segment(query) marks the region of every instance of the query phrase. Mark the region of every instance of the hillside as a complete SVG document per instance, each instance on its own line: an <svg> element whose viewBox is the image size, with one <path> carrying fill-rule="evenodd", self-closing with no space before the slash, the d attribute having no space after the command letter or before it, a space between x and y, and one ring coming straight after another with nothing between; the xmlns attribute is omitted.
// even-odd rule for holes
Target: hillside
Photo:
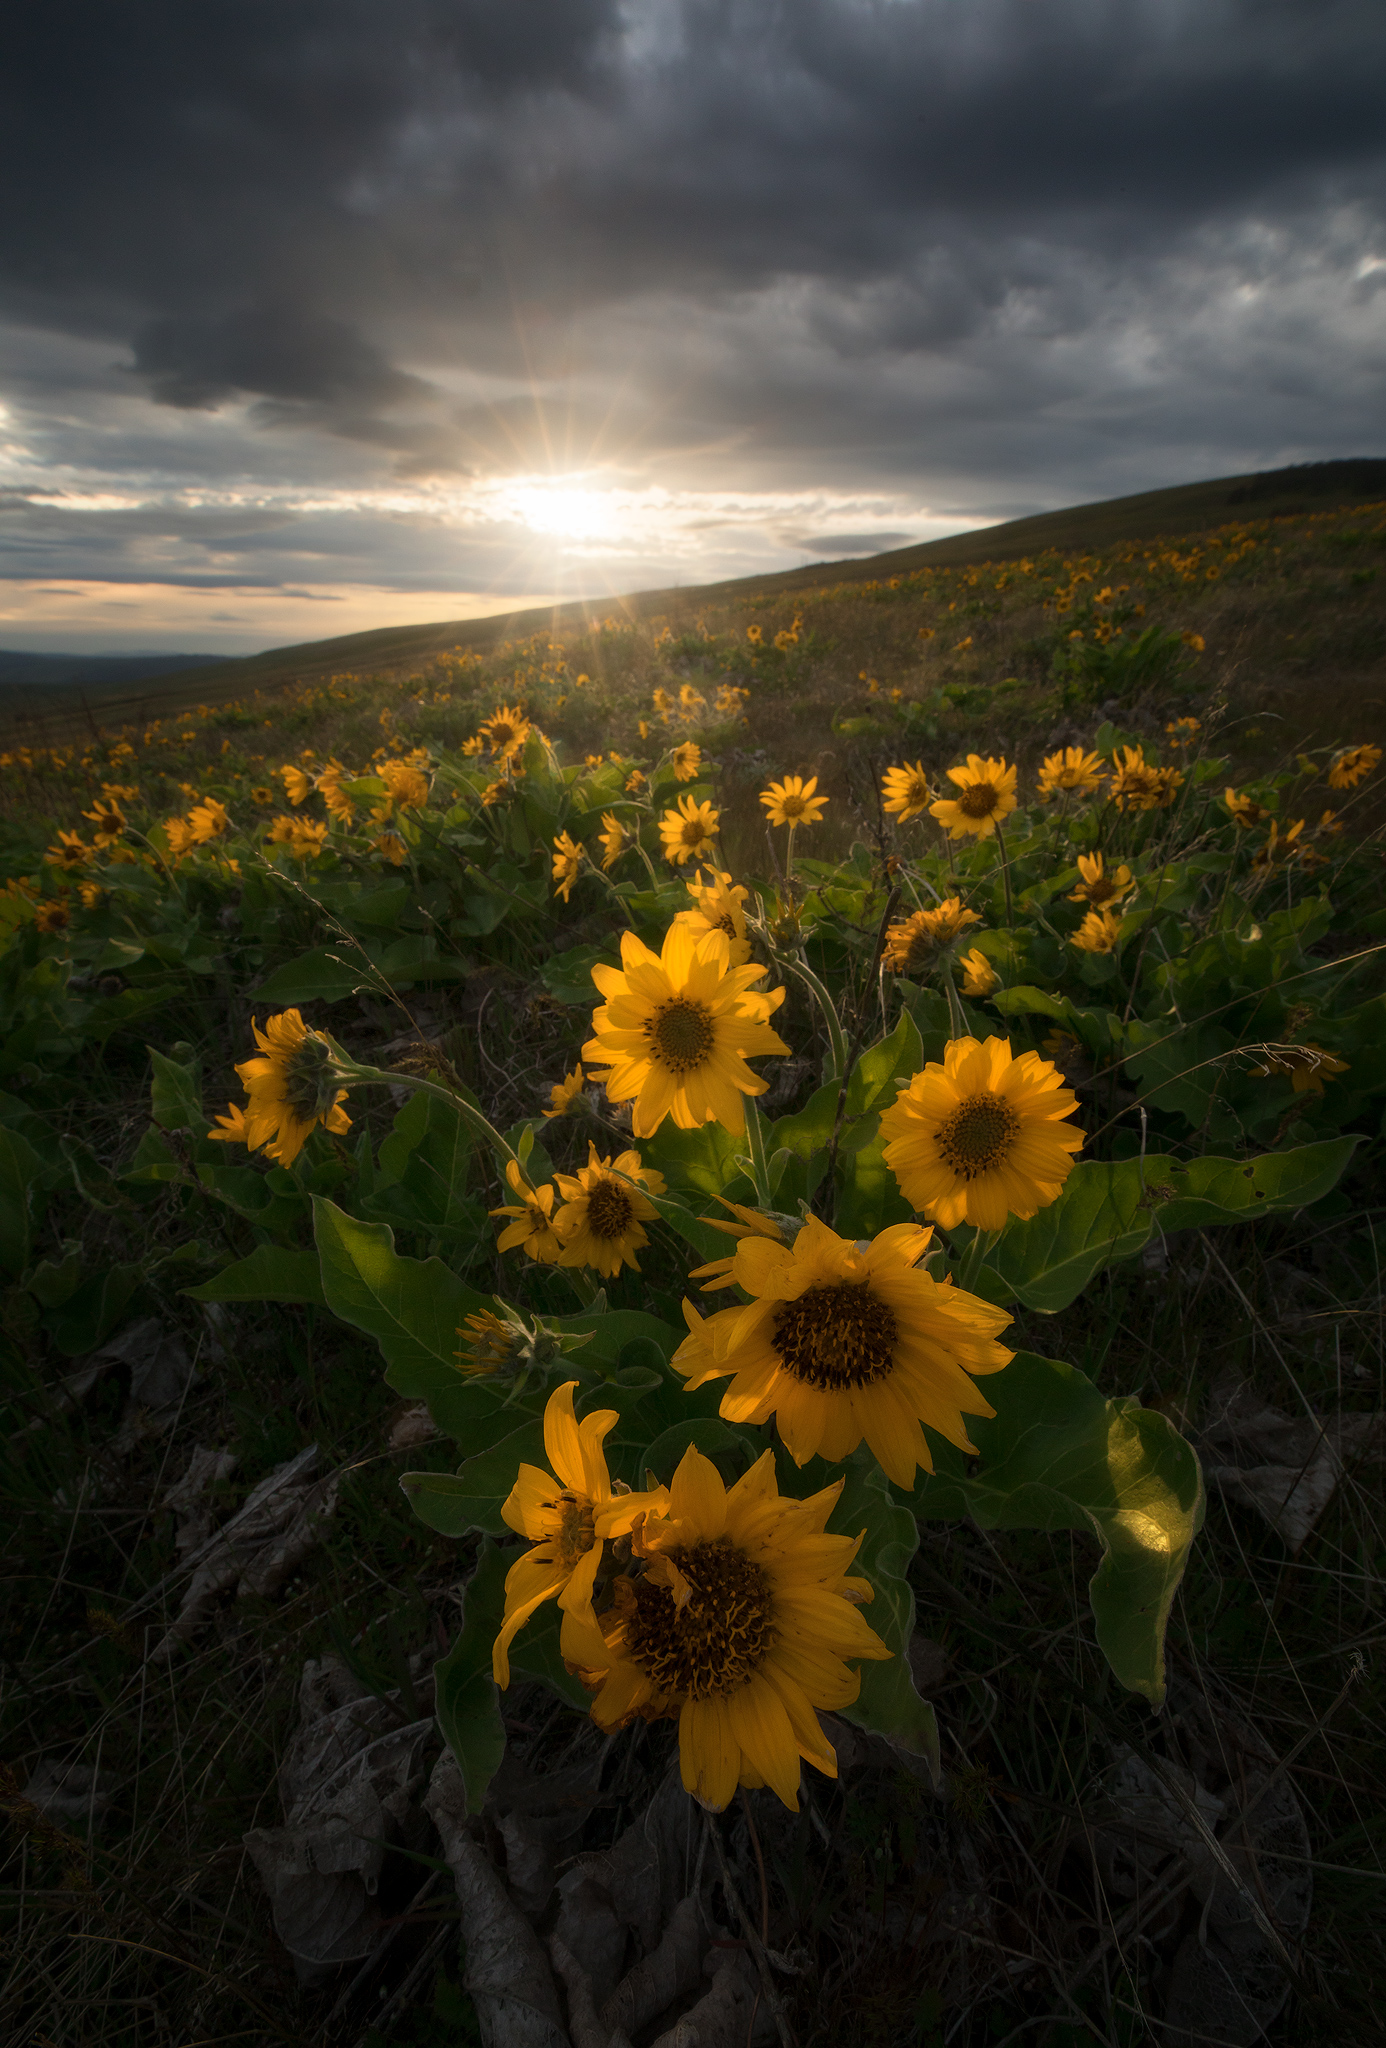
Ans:
<svg viewBox="0 0 1386 2048"><path fill-rule="evenodd" d="M40 710L45 728L57 732L100 710L103 720L134 724L155 716L347 673L388 679L415 672L454 650L490 654L505 643L541 633L579 634L596 619L613 615L631 621L690 616L724 605L787 598L933 570L1015 561L1044 553L1085 553L1164 536L1204 533L1237 518L1287 518L1386 497L1386 460L1368 458L1296 466L1270 472L1204 481L1053 511L879 554L702 586L658 589L490 616L383 629L273 649L254 656L165 672L163 663L146 671L146 688L86 694L89 703L35 702L33 690L15 691L0 668L0 722L27 722Z"/></svg>

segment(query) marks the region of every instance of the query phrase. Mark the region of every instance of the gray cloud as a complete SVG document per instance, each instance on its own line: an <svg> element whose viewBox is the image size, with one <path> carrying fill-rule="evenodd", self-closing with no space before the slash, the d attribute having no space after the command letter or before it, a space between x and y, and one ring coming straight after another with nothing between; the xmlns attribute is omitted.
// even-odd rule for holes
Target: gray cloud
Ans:
<svg viewBox="0 0 1386 2048"><path fill-rule="evenodd" d="M102 0L55 0L20 16L0 79L0 314L9 320L3 387L16 437L3 480L20 493L0 519L3 574L266 579L306 587L337 574L424 590L444 579L552 587L553 573L503 511L444 517L427 494L508 477L588 469L628 486L768 497L760 540L733 506L716 571L800 553L1188 478L1386 447L1381 317L1386 279L1386 18L1368 0L969 0L529 0L522 10L483 0L179 0L114 13ZM672 557L655 538L617 559L586 539L569 563L660 582ZM193 503L200 488L245 497L244 519ZM45 476L88 509L35 504ZM140 513L96 507L103 481ZM822 506L785 508L774 494L818 492Z"/></svg>

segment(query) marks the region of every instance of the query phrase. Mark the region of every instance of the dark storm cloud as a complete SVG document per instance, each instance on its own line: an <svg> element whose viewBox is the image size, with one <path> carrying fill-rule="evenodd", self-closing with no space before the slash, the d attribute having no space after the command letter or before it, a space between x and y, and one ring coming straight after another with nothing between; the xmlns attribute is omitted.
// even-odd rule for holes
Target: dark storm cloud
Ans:
<svg viewBox="0 0 1386 2048"><path fill-rule="evenodd" d="M13 396L37 461L111 474L402 485L602 464L719 488L901 487L965 521L1202 474L1386 445L1379 335L1386 270L1386 22L1379 0L683 0L147 0L52 0L18 15L0 74L0 309L37 340L15 342ZM310 517L244 531L219 551L305 582L383 542L387 524L365 513L344 551ZM144 574L160 545L104 513L73 541ZM169 512L177 574L232 574L190 512ZM884 506L814 513L844 550L908 511ZM23 530L54 574L53 531L35 517ZM426 576L446 553L425 532Z"/></svg>

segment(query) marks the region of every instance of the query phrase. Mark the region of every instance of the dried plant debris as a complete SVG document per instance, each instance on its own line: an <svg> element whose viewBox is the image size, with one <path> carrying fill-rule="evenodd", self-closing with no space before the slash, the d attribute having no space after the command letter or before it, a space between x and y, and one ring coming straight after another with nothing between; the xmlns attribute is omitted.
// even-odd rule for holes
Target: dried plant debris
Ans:
<svg viewBox="0 0 1386 2048"><path fill-rule="evenodd" d="M167 1660L211 1618L220 1598L234 1589L238 1598L252 1595L271 1597L317 1545L337 1506L338 1475L314 1480L319 1448L313 1444L273 1471L253 1489L240 1509L190 1556L198 1561L175 1620L151 1653L152 1660ZM215 1467L204 1464L204 1494ZM193 1476L190 1467L179 1487L186 1487ZM189 1490L190 1513L197 1503Z"/></svg>
<svg viewBox="0 0 1386 2048"><path fill-rule="evenodd" d="M1187 1688L1171 1688L1172 1735L1183 1744L1187 1761L1163 1756L1157 1762L1119 1746L1088 1813L1094 1862L1121 1934L1155 1948L1162 1958L1163 2038L1178 2043L1250 2048L1280 2012L1289 1994L1298 1942L1308 1924L1312 1890L1308 1829L1294 1788L1262 1741L1245 1724Z"/></svg>
<svg viewBox="0 0 1386 2048"><path fill-rule="evenodd" d="M56 1823L94 1829L104 1817L112 1803L119 1784L114 1777L91 1766L45 1757L39 1759L22 1790L21 1797Z"/></svg>
<svg viewBox="0 0 1386 2048"><path fill-rule="evenodd" d="M301 1980L312 1984L340 1964L365 1958L375 1945L383 1922L377 1894L388 1845L410 1834L415 1795L424 1782L426 1750L437 1739L432 1716L403 1724L395 1702L368 1695L337 1658L306 1664L300 1688L301 1721L278 1775L285 1825L246 1833L243 1843L269 1894L277 1935L291 1955Z"/></svg>
<svg viewBox="0 0 1386 2048"><path fill-rule="evenodd" d="M1386 1454L1386 1415L1358 1413L1293 1417L1267 1404L1249 1386L1234 1377L1222 1380L1214 1387L1202 1435L1206 1475L1228 1498L1257 1510L1280 1536L1293 1556L1303 1547L1347 1470L1363 1461L1379 1462Z"/></svg>
<svg viewBox="0 0 1386 2048"><path fill-rule="evenodd" d="M401 1408L392 1420L387 1439L388 1449L393 1452L411 1450L438 1437L441 1433L425 1402L413 1402Z"/></svg>

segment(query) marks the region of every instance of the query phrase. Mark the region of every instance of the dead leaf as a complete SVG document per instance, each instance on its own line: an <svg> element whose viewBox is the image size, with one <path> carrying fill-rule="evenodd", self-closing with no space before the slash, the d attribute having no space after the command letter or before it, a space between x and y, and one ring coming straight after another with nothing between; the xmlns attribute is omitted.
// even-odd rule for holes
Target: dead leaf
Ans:
<svg viewBox="0 0 1386 2048"><path fill-rule="evenodd" d="M112 1803L118 1782L109 1774L101 1774L93 1767L46 1757L39 1759L20 1797L59 1823L68 1822L87 1823L93 1827L103 1818Z"/></svg>
<svg viewBox="0 0 1386 2048"><path fill-rule="evenodd" d="M737 2048L774 2039L777 2030L763 1998L756 2004L760 1988L754 1967L743 1952L736 1948L715 1948L709 1952L707 1968L712 1977L711 1989L653 2044L653 2048Z"/></svg>
<svg viewBox="0 0 1386 2048"><path fill-rule="evenodd" d="M554 1968L564 1985L567 1995L568 2025L573 2048L631 2048L628 2036L619 2029L612 2030L597 2013L590 1980L582 1966L558 1936L553 1934L547 1943Z"/></svg>
<svg viewBox="0 0 1386 2048"><path fill-rule="evenodd" d="M213 1486L223 1483L235 1470L239 1460L228 1450L216 1451L204 1446L196 1446L182 1476L165 1495L164 1508L173 1510L179 1519L174 1544L181 1555L196 1549L209 1540L215 1528L214 1510L205 1498Z"/></svg>
<svg viewBox="0 0 1386 2048"><path fill-rule="evenodd" d="M317 1482L310 1477L318 1459L318 1446L311 1445L271 1473L254 1488L241 1508L210 1539L202 1552L192 1551L198 1565L185 1591L178 1616L150 1654L153 1661L165 1661L210 1618L220 1597L234 1588L239 1596L272 1594L320 1540L323 1528L335 1511L339 1481L335 1475Z"/></svg>
<svg viewBox="0 0 1386 2048"><path fill-rule="evenodd" d="M1331 1417L1292 1417L1267 1404L1246 1384L1234 1378L1221 1381L1213 1390L1202 1435L1205 1446L1222 1447L1225 1459L1205 1458L1207 1477L1229 1498L1255 1509L1281 1537L1292 1556L1298 1554L1335 1492L1347 1465L1386 1457L1386 1415L1345 1412Z"/></svg>
<svg viewBox="0 0 1386 2048"><path fill-rule="evenodd" d="M388 1447L390 1451L412 1450L442 1434L431 1415L426 1403L420 1402L406 1406L396 1415L388 1434Z"/></svg>
<svg viewBox="0 0 1386 2048"><path fill-rule="evenodd" d="M562 2022L552 1971L539 1939L508 1896L500 1877L466 1829L467 1807L465 1788L455 1758L447 1751L435 1767L424 1804L439 1831L445 1859L453 1873L461 1909L461 1935L467 1963L465 1987L474 2002L483 2048L572 2048Z"/></svg>
<svg viewBox="0 0 1386 2048"><path fill-rule="evenodd" d="M691 1893L678 1902L657 1946L631 1968L614 1993L602 2005L601 2016L605 2026L633 2035L699 1985L708 1939L698 1901Z"/></svg>

